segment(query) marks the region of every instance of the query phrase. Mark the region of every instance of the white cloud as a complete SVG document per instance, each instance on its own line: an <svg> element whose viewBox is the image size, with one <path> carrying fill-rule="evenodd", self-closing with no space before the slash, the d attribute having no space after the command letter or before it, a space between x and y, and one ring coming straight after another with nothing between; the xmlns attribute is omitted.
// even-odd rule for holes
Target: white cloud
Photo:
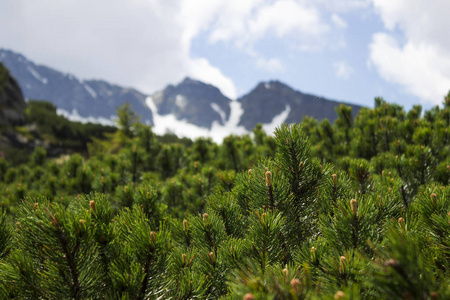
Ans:
<svg viewBox="0 0 450 300"><path fill-rule="evenodd" d="M349 79L352 74L354 73L354 69L347 63L344 61L338 61L333 64L333 66L335 70L335 74L337 78L345 79Z"/></svg>
<svg viewBox="0 0 450 300"><path fill-rule="evenodd" d="M0 13L0 46L21 52L35 61L87 79L94 78L104 79L122 85L135 87L148 93L161 89L169 83L177 83L187 75L218 86L226 96L237 97L234 82L217 67L203 57L193 58L190 45L201 33L212 43L224 42L243 50L259 69L271 72L283 71L284 66L273 54L261 53L256 45L260 41L268 38L274 38L290 51L317 51L326 46L335 47L336 41L333 37L334 25L345 27L345 20L340 14L366 6L369 0L171 0L162 1L154 0L99 0L31 1L24 0L2 1ZM345 45L345 41L340 37L338 45Z"/></svg>
<svg viewBox="0 0 450 300"><path fill-rule="evenodd" d="M442 55L434 46L422 43L417 45L412 42L408 42L404 46L400 46L396 40L392 36L382 33L374 35L370 50L370 60L376 66L378 71L383 78L389 81L402 85L406 91L423 99L435 104L440 104L444 95L450 90L450 57L446 55Z"/></svg>
<svg viewBox="0 0 450 300"><path fill-rule="evenodd" d="M162 1L150 0L118 0L113 2L106 0L29 1L25 0L3 1L0 13L0 47L8 48L22 53L35 61L84 78L100 78L122 85L135 87L148 93L164 88L169 83L176 83L188 76L204 79L208 76L207 81L221 88L228 95L235 95L235 89L232 81L204 59L193 59L190 54L190 42L196 32L194 21L200 26L206 24L208 20L202 20L203 13L192 17L189 22L184 17L190 11L184 11L181 2L173 0ZM198 1L183 1L193 3Z"/></svg>
<svg viewBox="0 0 450 300"><path fill-rule="evenodd" d="M291 0L279 0L272 4L260 8L255 18L249 22L249 26L250 32L258 37L264 36L267 32L272 31L279 37L283 37L289 34L293 34L305 36L317 36L322 34L328 30L328 27L321 19L320 13L317 9L303 5L299 2Z"/></svg>
<svg viewBox="0 0 450 300"><path fill-rule="evenodd" d="M220 89L223 94L231 99L237 99L237 92L235 87L232 81L221 72L218 68L211 65L207 59L201 58L191 59L189 63L189 73L195 78L199 80L213 85Z"/></svg>
<svg viewBox="0 0 450 300"><path fill-rule="evenodd" d="M373 0L374 6L380 15L388 31L400 30L403 34L401 43L392 33L380 33L374 34L370 48L370 62L378 71L383 78L401 85L406 91L419 97L424 101L435 104L440 104L450 88L450 37L444 33L450 31L450 20L447 15L450 10L450 1L444 0L429 1L425 0Z"/></svg>
<svg viewBox="0 0 450 300"><path fill-rule="evenodd" d="M202 32L208 36L209 42L214 43L222 42L231 44L244 51L256 60L262 55L253 47L260 40L269 36L280 40L284 38L294 45L294 49L321 49L326 43L326 37L330 28L328 21L321 13L318 5L312 0L276 0L272 1L262 0L222 0L210 1L202 0L198 2L186 0L183 4L183 9L190 38Z"/></svg>

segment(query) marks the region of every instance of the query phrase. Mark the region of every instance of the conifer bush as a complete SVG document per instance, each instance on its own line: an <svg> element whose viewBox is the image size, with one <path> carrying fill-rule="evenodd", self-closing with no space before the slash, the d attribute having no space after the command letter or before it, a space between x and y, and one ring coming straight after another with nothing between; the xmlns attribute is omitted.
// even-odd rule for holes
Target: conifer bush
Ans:
<svg viewBox="0 0 450 300"><path fill-rule="evenodd" d="M93 140L89 158L74 153L67 161L55 161L46 157L44 149L37 148L28 164L12 168L6 160L0 160L0 192L2 211L0 218L0 298L6 299L356 299L450 299L450 157L447 127L450 123L449 101L447 96L443 108L437 107L423 113L420 105L405 113L401 107L377 98L373 109L363 109L353 119L351 109L342 105L337 108L338 119L333 123L306 118L301 124L282 125L275 130L273 137L265 133L259 124L253 131L253 136L228 136L220 146L202 137L190 143L162 142L148 126L129 121L107 141Z"/></svg>

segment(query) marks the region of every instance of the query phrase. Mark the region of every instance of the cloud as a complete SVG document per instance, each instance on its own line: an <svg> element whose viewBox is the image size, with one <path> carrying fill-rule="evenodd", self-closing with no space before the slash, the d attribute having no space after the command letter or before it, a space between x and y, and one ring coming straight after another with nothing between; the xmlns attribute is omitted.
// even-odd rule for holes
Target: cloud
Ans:
<svg viewBox="0 0 450 300"><path fill-rule="evenodd" d="M187 76L203 79L208 76L206 81L224 89L223 92L231 96L236 94L233 81L204 59L200 60L192 58L190 52L190 41L196 33L195 26L188 22L181 2L173 0L162 1L150 0L118 0L112 2L108 0L95 0L37 1L15 0L2 5L0 12L0 47L8 48L22 53L35 61L87 79L92 78L104 79L122 85L134 87L148 93L164 88L169 83L177 83ZM200 16L192 19L202 25L209 20L199 20Z"/></svg>
<svg viewBox="0 0 450 300"><path fill-rule="evenodd" d="M444 54L439 53L438 49L432 45L426 44L415 44L412 42L408 42L401 47L396 39L390 35L383 33L378 33L373 38L370 48L370 61L376 66L379 73L384 79L401 85L408 92L434 104L440 104L444 96L450 88L450 57Z"/></svg>
<svg viewBox="0 0 450 300"><path fill-rule="evenodd" d="M258 42L262 40L283 43L284 47L296 51L316 51L322 49L328 42L327 36L330 32L331 27L329 18L321 13L322 6L317 4L315 0L221 0L211 1L203 0L193 1L185 0L182 5L187 29L186 41L199 34L204 34L210 43L222 43L236 47L254 61L256 66L261 66L264 49L258 48Z"/></svg>
<svg viewBox="0 0 450 300"><path fill-rule="evenodd" d="M214 1L217 5L217 13L216 18L211 19L211 25L203 28L210 28L209 33L209 38L211 43L222 42L231 42L235 45L252 53L254 44L260 39L269 35L273 35L278 38L289 37L293 38L299 44L315 43L315 39L323 36L328 30L328 26L317 9L312 5L307 5L302 1L287 0L267 1L256 0L242 1L232 0L234 1Z"/></svg>
<svg viewBox="0 0 450 300"><path fill-rule="evenodd" d="M259 41L278 43L287 51L316 51L336 46L336 39L332 37L335 30L344 28L346 23L341 14L364 6L369 0L162 0L95 0L38 1L16 0L4 2L0 11L0 46L21 52L32 60L86 79L97 78L136 88L148 93L161 89L169 83L177 83L187 75L218 86L225 95L235 98L236 94L234 81L204 57L194 57L191 51L193 40L202 35L211 43L225 43L235 48L251 59L256 67L266 72L281 72L284 67L279 59L260 47ZM338 45L346 45L341 35Z"/></svg>
<svg viewBox="0 0 450 300"><path fill-rule="evenodd" d="M322 21L319 11L313 7L309 7L293 0L279 0L270 5L260 8L255 18L249 21L249 28L251 33L257 37L261 37L270 31L274 32L279 37L284 37L291 34L299 35L305 37L312 37L320 35L324 33L328 30L328 26Z"/></svg>
<svg viewBox="0 0 450 300"><path fill-rule="evenodd" d="M335 74L337 78L345 79L349 79L352 74L354 73L354 69L347 63L344 61L334 62L333 66L335 70Z"/></svg>
<svg viewBox="0 0 450 300"><path fill-rule="evenodd" d="M212 66L207 59L201 58L196 59L191 59L189 62L189 73L195 78L199 80L213 85L220 89L223 94L231 99L237 99L237 92L234 83L227 77L216 67Z"/></svg>
<svg viewBox="0 0 450 300"><path fill-rule="evenodd" d="M425 0L373 0L375 8L380 15L388 32L379 32L373 35L370 47L370 56L369 61L384 79L398 84L403 87L405 91L419 97L425 102L436 104L442 103L443 96L450 90L450 36L444 34L450 30L450 20L447 15L450 8L450 1L442 0L429 1ZM403 36L399 38L397 32L401 32Z"/></svg>

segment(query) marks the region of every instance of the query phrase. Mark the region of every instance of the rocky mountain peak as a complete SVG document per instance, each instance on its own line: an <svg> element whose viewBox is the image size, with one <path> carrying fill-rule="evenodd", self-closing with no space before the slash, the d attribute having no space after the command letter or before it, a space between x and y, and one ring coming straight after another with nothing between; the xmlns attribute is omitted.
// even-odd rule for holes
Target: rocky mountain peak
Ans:
<svg viewBox="0 0 450 300"><path fill-rule="evenodd" d="M113 124L112 118L116 113L116 108L126 102L130 103L133 109L141 114L141 120L145 123L153 124L152 113L145 102L146 95L134 89L121 87L104 81L96 80L81 80L73 75L61 72L42 65L37 64L18 53L8 50L0 49L0 60L10 71L11 75L16 78L21 88L26 99L41 100L46 100L52 102L60 111L64 111L66 114L79 117L85 120L90 120L109 124Z"/></svg>
<svg viewBox="0 0 450 300"><path fill-rule="evenodd" d="M185 120L190 123L202 127L211 128L213 121L223 125L228 119L231 111L230 104L231 100L223 95L218 88L200 81L187 77L177 85L170 85L163 90L152 95L153 100L158 109L158 113L162 115L173 114L179 120Z"/></svg>
<svg viewBox="0 0 450 300"><path fill-rule="evenodd" d="M312 95L302 93L279 81L260 82L250 93L249 93L237 99L241 104L244 111L239 124L250 130L258 123L268 124L275 120L279 121L279 117L284 116L283 122L290 123L298 123L306 116L310 116L319 120L319 121L326 118L333 122L337 117L335 109L341 102L330 100ZM354 115L358 112L361 106L348 104L352 109Z"/></svg>

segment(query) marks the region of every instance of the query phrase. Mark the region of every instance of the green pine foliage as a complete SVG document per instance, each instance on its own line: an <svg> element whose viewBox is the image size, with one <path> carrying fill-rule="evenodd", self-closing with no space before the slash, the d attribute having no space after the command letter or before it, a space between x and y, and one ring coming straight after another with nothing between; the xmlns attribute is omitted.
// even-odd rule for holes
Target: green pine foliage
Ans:
<svg viewBox="0 0 450 300"><path fill-rule="evenodd" d="M49 158L46 148L36 147L26 164L14 165L7 159L0 159L0 196L2 207L0 218L0 298L5 299L380 299L450 299L450 141L447 130L450 124L450 96L446 96L443 107L435 107L424 113L419 105L408 112L377 97L374 109L365 108L353 119L350 107L341 104L336 110L338 117L333 124L326 120L320 122L308 117L300 124L282 125L270 136L258 124L250 135L226 137L220 146L210 139L200 138L192 141L171 136L160 137L154 134L150 126L140 124L127 106L120 108L119 130L108 134L105 139L91 137L87 152L57 159ZM35 104L47 114L53 108Z"/></svg>

